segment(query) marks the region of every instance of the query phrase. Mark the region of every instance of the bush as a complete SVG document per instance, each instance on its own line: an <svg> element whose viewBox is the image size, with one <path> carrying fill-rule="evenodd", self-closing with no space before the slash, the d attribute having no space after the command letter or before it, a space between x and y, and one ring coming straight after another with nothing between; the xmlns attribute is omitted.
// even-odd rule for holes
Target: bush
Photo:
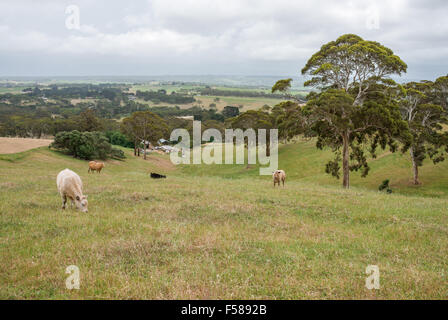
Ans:
<svg viewBox="0 0 448 320"><path fill-rule="evenodd" d="M234 106L227 106L223 108L222 114L226 119L229 118L235 117L239 115L240 113L239 108Z"/></svg>
<svg viewBox="0 0 448 320"><path fill-rule="evenodd" d="M125 156L124 152L120 149L115 148L111 148L111 152L110 157L114 159L124 159L125 157Z"/></svg>
<svg viewBox="0 0 448 320"><path fill-rule="evenodd" d="M388 188L389 186L389 181L390 183L389 179L387 179L383 181L378 188L379 191L383 191L383 190Z"/></svg>
<svg viewBox="0 0 448 320"><path fill-rule="evenodd" d="M390 194L393 192L391 188L390 190L389 183L390 181L391 180L387 179L383 181L378 188L380 192L381 191L386 190L387 193Z"/></svg>
<svg viewBox="0 0 448 320"><path fill-rule="evenodd" d="M116 131L108 131L107 133L106 131L106 136L111 144L129 148L133 148L134 147L134 143L128 139L125 135L120 132Z"/></svg>
<svg viewBox="0 0 448 320"><path fill-rule="evenodd" d="M68 132L61 132L56 135L54 141L50 146L51 147L65 152L77 158L89 160L96 159L105 159L110 158L121 159L126 158L123 151L112 147L105 135L100 132L80 132L75 130Z"/></svg>

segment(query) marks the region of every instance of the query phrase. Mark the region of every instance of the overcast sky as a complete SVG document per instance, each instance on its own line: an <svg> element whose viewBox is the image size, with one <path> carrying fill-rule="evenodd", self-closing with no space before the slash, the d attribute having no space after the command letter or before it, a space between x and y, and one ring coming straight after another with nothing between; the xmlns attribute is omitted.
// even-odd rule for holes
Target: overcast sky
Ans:
<svg viewBox="0 0 448 320"><path fill-rule="evenodd" d="M133 0L124 1L96 0L63 1L59 0L1 0L0 5L0 76L131 75L298 75L307 60L321 45L346 33L355 33L368 40L376 40L389 47L408 64L408 78L431 79L448 73L448 1L444 0L369 0L339 1L311 0ZM76 12L79 8L79 29L77 23Z"/></svg>

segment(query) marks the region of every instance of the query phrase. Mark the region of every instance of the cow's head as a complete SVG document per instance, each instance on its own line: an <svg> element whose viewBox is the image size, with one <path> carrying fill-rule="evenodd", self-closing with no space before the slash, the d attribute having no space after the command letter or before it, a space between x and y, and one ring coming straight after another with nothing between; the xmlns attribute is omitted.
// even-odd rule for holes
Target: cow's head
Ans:
<svg viewBox="0 0 448 320"><path fill-rule="evenodd" d="M85 195L83 196L76 196L75 201L75 205L76 203L77 208L83 212L88 212L88 203L87 196Z"/></svg>

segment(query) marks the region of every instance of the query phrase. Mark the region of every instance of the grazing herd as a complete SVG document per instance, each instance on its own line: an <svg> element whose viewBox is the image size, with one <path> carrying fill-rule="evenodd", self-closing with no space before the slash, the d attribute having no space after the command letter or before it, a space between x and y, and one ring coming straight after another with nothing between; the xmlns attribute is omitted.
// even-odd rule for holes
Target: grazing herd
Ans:
<svg viewBox="0 0 448 320"><path fill-rule="evenodd" d="M62 209L66 208L67 199L70 199L72 205L74 204L81 212L88 212L88 206L87 195L83 195L83 186L82 181L78 174L69 169L65 169L60 172L57 177L57 187L62 199ZM286 175L284 170L277 170L273 172L274 189L276 185L280 186L280 181L284 187ZM88 173L97 171L99 174L106 165L102 162L90 161L89 164ZM166 178L167 176L151 172L150 177L154 179Z"/></svg>

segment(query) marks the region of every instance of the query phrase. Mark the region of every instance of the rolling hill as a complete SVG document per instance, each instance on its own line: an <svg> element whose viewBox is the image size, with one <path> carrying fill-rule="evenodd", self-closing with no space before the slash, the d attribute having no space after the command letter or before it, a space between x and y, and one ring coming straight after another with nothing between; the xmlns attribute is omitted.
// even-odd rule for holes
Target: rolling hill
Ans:
<svg viewBox="0 0 448 320"><path fill-rule="evenodd" d="M446 278L448 238L446 186L446 163L424 167L421 175L424 185L416 189L408 185L410 170L406 156L384 154L372 163L371 174L365 179L352 175L353 189L342 190L334 179L323 173L324 163L331 153L316 150L312 141L283 146L280 150L280 165L288 174L286 187L273 189L270 177L260 177L255 166L247 169L245 165L174 167L165 155L151 155L147 161L132 156L130 150L126 150L127 161L108 161L102 174L87 174L87 161L74 159L43 147L20 154L2 155L0 161L0 298L87 299L169 299L266 299L335 298L376 299L445 298L447 290ZM55 181L57 173L66 167L75 171L83 178L85 192L89 197L89 211L86 215L74 209L61 210ZM365 286L367 265L378 265L381 278L381 290L368 290ZM75 264L80 269L81 283L79 290L67 290L65 268ZM389 195L376 191L377 185L386 177L391 179L395 192ZM168 179L156 180L148 178L151 171L166 174Z"/></svg>
<svg viewBox="0 0 448 320"><path fill-rule="evenodd" d="M419 169L422 185L415 186L411 183L412 175L412 167L409 154L399 152L393 153L379 150L377 158L373 159L369 158L369 165L371 169L367 177L362 178L358 172L352 172L350 177L352 187L369 190L376 191L383 180L390 179L390 184L394 192L404 194L435 197L448 197L448 162L443 162L435 165L429 160L425 160L424 166ZM333 158L333 153L328 149L323 151L316 148L314 140L301 140L294 143L279 146L279 169L285 169L287 176L287 180L313 184L338 186L343 182L325 173L325 164ZM270 178L259 176L259 165L236 165L187 165L180 170L184 173L197 176L215 176L234 179L245 177L258 178L266 180Z"/></svg>

